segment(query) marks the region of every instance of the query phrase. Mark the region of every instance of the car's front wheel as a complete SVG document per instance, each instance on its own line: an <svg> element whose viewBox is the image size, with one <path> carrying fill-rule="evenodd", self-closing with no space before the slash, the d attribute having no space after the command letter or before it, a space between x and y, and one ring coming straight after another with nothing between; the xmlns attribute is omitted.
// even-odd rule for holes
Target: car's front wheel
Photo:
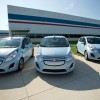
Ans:
<svg viewBox="0 0 100 100"><path fill-rule="evenodd" d="M19 71L23 70L24 66L24 60L21 58L19 62L18 71Z"/></svg>
<svg viewBox="0 0 100 100"><path fill-rule="evenodd" d="M84 58L87 60L89 60L87 51L85 51L84 54Z"/></svg>

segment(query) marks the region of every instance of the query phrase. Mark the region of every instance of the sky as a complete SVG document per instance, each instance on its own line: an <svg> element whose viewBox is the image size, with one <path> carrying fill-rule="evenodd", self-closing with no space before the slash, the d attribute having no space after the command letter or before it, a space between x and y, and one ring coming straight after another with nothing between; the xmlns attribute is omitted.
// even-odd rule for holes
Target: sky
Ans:
<svg viewBox="0 0 100 100"><path fill-rule="evenodd" d="M7 5L11 5L23 7L38 9L43 10L57 12L67 14L78 16L85 17L89 18L96 19L100 20L100 0L0 0L0 30L8 30L8 20Z"/></svg>

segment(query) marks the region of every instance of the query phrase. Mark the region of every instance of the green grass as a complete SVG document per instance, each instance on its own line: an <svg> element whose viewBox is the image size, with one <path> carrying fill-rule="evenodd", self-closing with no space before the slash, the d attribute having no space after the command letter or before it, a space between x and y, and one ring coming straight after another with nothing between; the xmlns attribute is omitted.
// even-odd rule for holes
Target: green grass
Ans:
<svg viewBox="0 0 100 100"><path fill-rule="evenodd" d="M77 42L75 41L69 41L70 44L73 44L72 50L75 55L83 56L79 53L78 54L76 48Z"/></svg>

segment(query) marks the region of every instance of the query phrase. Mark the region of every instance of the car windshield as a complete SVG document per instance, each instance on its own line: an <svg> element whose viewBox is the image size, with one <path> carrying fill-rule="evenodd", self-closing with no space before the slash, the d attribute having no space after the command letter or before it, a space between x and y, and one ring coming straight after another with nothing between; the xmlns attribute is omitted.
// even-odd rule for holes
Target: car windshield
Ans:
<svg viewBox="0 0 100 100"><path fill-rule="evenodd" d="M100 38L93 37L95 38L87 38L87 42L91 44L100 44Z"/></svg>
<svg viewBox="0 0 100 100"><path fill-rule="evenodd" d="M68 41L64 38L59 38L53 37L55 38L45 38L41 41L40 46L43 47L69 47L69 45Z"/></svg>
<svg viewBox="0 0 100 100"><path fill-rule="evenodd" d="M0 39L0 48L14 48L19 47L20 43L20 40L22 39Z"/></svg>

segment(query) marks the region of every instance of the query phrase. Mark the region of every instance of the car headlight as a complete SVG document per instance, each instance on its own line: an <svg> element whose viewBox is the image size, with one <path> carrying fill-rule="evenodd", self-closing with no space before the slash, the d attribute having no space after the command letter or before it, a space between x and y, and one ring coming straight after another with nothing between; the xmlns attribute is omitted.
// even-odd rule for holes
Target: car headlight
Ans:
<svg viewBox="0 0 100 100"><path fill-rule="evenodd" d="M90 45L89 44L89 49L93 51L97 51L97 50L94 46Z"/></svg>
<svg viewBox="0 0 100 100"><path fill-rule="evenodd" d="M16 51L13 53L8 57L7 58L5 61L6 62L11 60L15 58L17 54L17 51Z"/></svg>
<svg viewBox="0 0 100 100"><path fill-rule="evenodd" d="M72 52L69 52L69 53L67 57L67 61L70 61L73 57Z"/></svg>
<svg viewBox="0 0 100 100"><path fill-rule="evenodd" d="M42 56L38 54L37 56L36 54L36 58L40 61L42 61Z"/></svg>
<svg viewBox="0 0 100 100"><path fill-rule="evenodd" d="M94 50L96 48L94 46L90 45L89 44L89 49Z"/></svg>

